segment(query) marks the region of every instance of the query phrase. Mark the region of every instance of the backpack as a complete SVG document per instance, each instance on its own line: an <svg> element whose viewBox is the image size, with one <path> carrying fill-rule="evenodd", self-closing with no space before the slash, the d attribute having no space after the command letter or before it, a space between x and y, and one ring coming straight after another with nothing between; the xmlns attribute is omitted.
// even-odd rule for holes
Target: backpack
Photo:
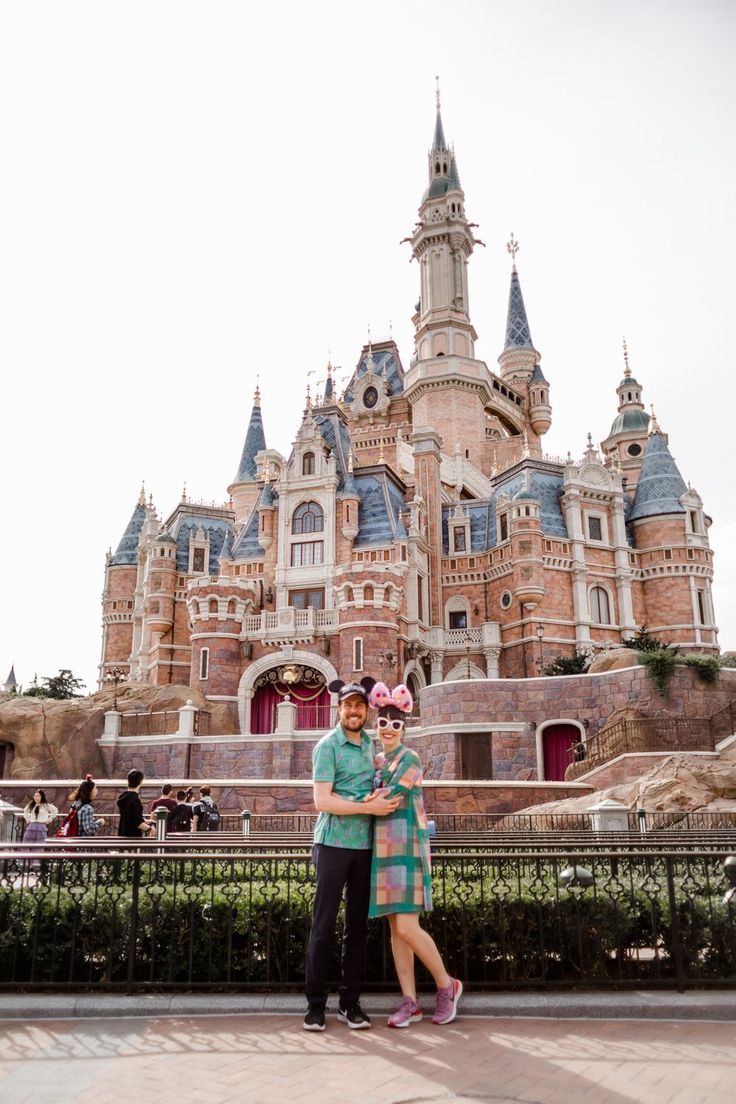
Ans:
<svg viewBox="0 0 736 1104"><path fill-rule="evenodd" d="M201 830L206 831L214 831L219 829L220 821L220 815L216 803L210 799L210 801L202 801L200 817Z"/></svg>
<svg viewBox="0 0 736 1104"><path fill-rule="evenodd" d="M191 827L191 814L188 808L184 809L180 809L174 808L167 819L167 832L172 832L176 833L183 832L189 832Z"/></svg>
<svg viewBox="0 0 736 1104"><path fill-rule="evenodd" d="M56 837L66 838L75 837L80 836L79 825L78 812L77 808L73 807L64 818L60 827L56 833Z"/></svg>

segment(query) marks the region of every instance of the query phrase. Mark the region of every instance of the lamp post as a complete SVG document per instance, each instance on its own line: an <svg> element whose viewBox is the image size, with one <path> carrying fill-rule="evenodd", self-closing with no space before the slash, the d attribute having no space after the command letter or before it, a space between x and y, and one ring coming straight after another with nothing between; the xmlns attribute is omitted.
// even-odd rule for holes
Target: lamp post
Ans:
<svg viewBox="0 0 736 1104"><path fill-rule="evenodd" d="M117 666L108 671L104 677L104 681L113 688L113 707L115 712L117 712L117 687L119 683L125 680L126 676L125 672Z"/></svg>
<svg viewBox="0 0 736 1104"><path fill-rule="evenodd" d="M469 634L467 634L465 639L466 657L466 677L469 681L471 678L470 652L471 644L471 639Z"/></svg>
<svg viewBox="0 0 736 1104"><path fill-rule="evenodd" d="M538 671L541 676L543 667L543 650L544 626L540 624L537 627L536 631L539 643L539 650Z"/></svg>

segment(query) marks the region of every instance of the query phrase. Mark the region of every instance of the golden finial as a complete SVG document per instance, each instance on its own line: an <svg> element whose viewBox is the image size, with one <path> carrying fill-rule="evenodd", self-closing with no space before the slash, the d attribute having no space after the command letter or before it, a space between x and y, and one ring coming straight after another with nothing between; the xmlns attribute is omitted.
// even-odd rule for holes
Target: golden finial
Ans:
<svg viewBox="0 0 736 1104"><path fill-rule="evenodd" d="M379 452L378 463L382 464L386 463L384 452L384 440L382 437L380 440L380 448Z"/></svg>
<svg viewBox="0 0 736 1104"><path fill-rule="evenodd" d="M659 427L654 409L653 402L650 406L651 414L650 418L649 433L650 434L661 432Z"/></svg>
<svg viewBox="0 0 736 1104"><path fill-rule="evenodd" d="M306 405L306 410L310 410L312 405L310 384L309 381L307 384L305 401Z"/></svg>
<svg viewBox="0 0 736 1104"><path fill-rule="evenodd" d="M623 353L625 365L624 374L625 378L630 378L632 374L628 359L628 353L627 342L624 336L623 343Z"/></svg>
<svg viewBox="0 0 736 1104"><path fill-rule="evenodd" d="M440 90L439 83L440 79L438 74L435 78L436 84L436 109L439 113L440 109Z"/></svg>
<svg viewBox="0 0 736 1104"><path fill-rule="evenodd" d="M522 456L526 458L530 458L531 454L528 435L526 428L525 427L523 434L523 449Z"/></svg>
<svg viewBox="0 0 736 1104"><path fill-rule="evenodd" d="M518 241L515 239L513 231L506 245L507 250L512 257L513 272L516 272L516 261L515 259L520 247Z"/></svg>
<svg viewBox="0 0 736 1104"><path fill-rule="evenodd" d="M184 482L183 487L181 500L183 504L187 502L187 489L186 482Z"/></svg>
<svg viewBox="0 0 736 1104"><path fill-rule="evenodd" d="M146 500L145 495L145 489L144 482L142 482L138 501L138 505L145 505Z"/></svg>
<svg viewBox="0 0 736 1104"><path fill-rule="evenodd" d="M259 383L257 382L254 394L254 398L253 402L255 407L260 407L261 397Z"/></svg>

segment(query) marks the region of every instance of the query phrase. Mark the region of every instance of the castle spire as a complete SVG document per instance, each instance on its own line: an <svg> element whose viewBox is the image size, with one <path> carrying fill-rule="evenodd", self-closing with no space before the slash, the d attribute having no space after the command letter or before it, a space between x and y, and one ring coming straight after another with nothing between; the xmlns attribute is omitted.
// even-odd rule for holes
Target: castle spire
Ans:
<svg viewBox="0 0 736 1104"><path fill-rule="evenodd" d="M250 420L237 473L232 483L237 483L256 480L257 468L255 458L258 452L266 448L260 404L260 389L256 386Z"/></svg>
<svg viewBox="0 0 736 1104"><path fill-rule="evenodd" d="M516 265L516 255L519 249L519 245L512 234L506 247L512 258L512 268L508 306L504 351L517 348L533 349L532 339Z"/></svg>
<svg viewBox="0 0 736 1104"><path fill-rule="evenodd" d="M687 487L670 452L664 435L659 428L653 414L653 427L647 440L645 452L628 521L633 521L647 517L686 513L680 500L682 495L686 493Z"/></svg>
<svg viewBox="0 0 736 1104"><path fill-rule="evenodd" d="M439 76L436 76L436 116L432 150L442 152L447 151L448 148L444 134L441 115L441 110L439 84Z"/></svg>
<svg viewBox="0 0 736 1104"><path fill-rule="evenodd" d="M113 566L134 565L137 561L137 552L142 529L146 518L146 504L144 495L139 495L136 505L122 537L114 554L109 560L109 564Z"/></svg>

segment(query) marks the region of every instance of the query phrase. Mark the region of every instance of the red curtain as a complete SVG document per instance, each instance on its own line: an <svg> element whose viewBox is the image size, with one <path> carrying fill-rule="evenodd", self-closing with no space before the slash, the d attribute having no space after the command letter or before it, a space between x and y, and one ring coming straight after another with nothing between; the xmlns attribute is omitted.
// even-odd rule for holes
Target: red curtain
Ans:
<svg viewBox="0 0 736 1104"><path fill-rule="evenodd" d="M565 772L572 759L571 749L573 745L579 738L579 731L575 726L562 724L548 727L543 732L544 775L546 781L564 781Z"/></svg>
<svg viewBox="0 0 736 1104"><path fill-rule="evenodd" d="M289 693L290 699L297 705L296 726L299 730L326 730L331 727L331 713L330 694L326 686L317 694L315 686L275 684L270 683L257 689L252 700L251 713L251 734L273 734L276 726L276 706L285 701L285 695Z"/></svg>

